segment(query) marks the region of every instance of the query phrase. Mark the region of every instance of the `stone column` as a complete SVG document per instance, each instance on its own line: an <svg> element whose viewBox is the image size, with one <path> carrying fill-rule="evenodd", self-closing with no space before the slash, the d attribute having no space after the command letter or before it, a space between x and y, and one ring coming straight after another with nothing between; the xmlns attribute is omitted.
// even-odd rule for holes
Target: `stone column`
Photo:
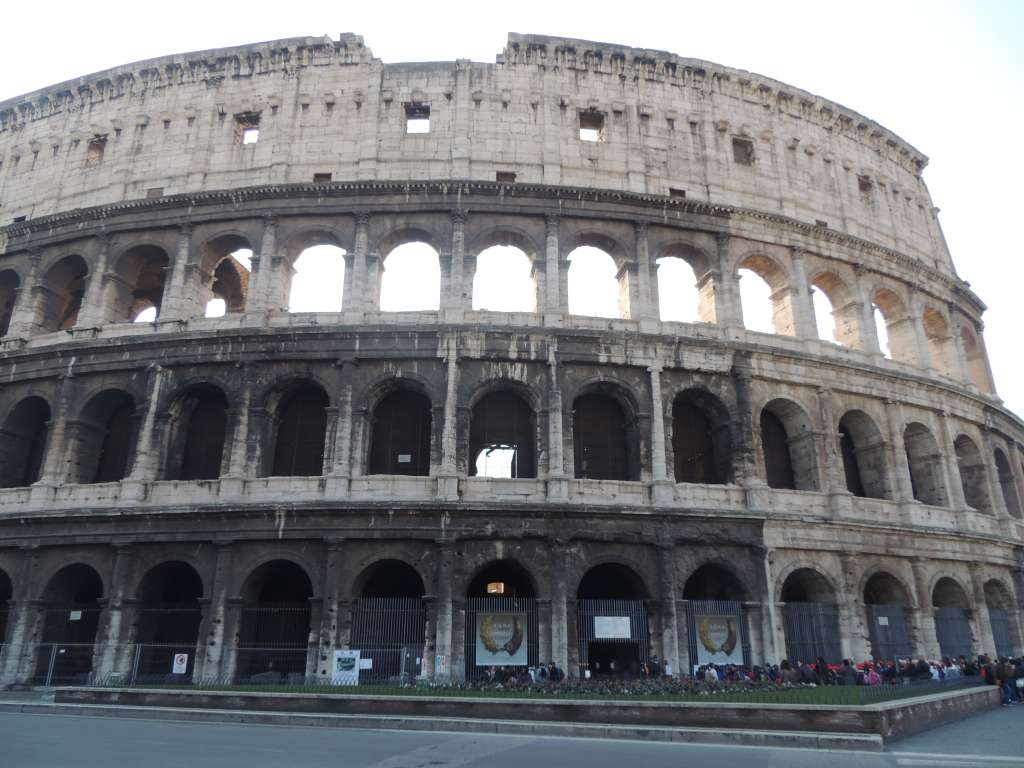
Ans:
<svg viewBox="0 0 1024 768"><path fill-rule="evenodd" d="M340 572L341 568L343 539L338 538L325 539L326 551L318 643L319 647L314 673L326 682L331 681L333 652L338 645Z"/></svg>
<svg viewBox="0 0 1024 768"><path fill-rule="evenodd" d="M97 631L93 666L95 678L101 682L106 680L114 673L124 673L130 671L125 668L127 661L132 658L131 650L120 647L123 640L122 623L126 592L128 588L133 564L133 550L128 546L115 546L113 564L105 609L101 613Z"/></svg>
<svg viewBox="0 0 1024 768"><path fill-rule="evenodd" d="M647 368L650 379L652 404L651 433L652 489L652 497L655 504L660 505L671 504L674 500L674 487L668 476L665 441L665 411L663 403L660 382L661 368L660 364L656 363Z"/></svg>
<svg viewBox="0 0 1024 768"><path fill-rule="evenodd" d="M101 327L108 319L105 285L107 281L109 238L105 233L97 237L96 259L88 278L88 282L79 314L75 324L75 328Z"/></svg>
<svg viewBox="0 0 1024 768"><path fill-rule="evenodd" d="M979 652L985 654L994 659L998 657L994 636L992 630L991 618L984 590L984 575L979 564L971 561L968 565L976 620L978 632L978 642L981 646Z"/></svg>
<svg viewBox="0 0 1024 768"><path fill-rule="evenodd" d="M763 566L765 597L767 610L763 614L767 625L764 630L766 661L770 659L772 663L779 664L786 656L786 646L778 604L775 595L775 584L772 566L772 551L766 547L763 552Z"/></svg>
<svg viewBox="0 0 1024 768"><path fill-rule="evenodd" d="M356 320L368 306L366 291L366 258L368 246L369 214L365 212L361 212L356 215L356 224L353 253L349 257L346 271L343 298L343 309L346 314L351 313L352 319Z"/></svg>
<svg viewBox="0 0 1024 768"><path fill-rule="evenodd" d="M161 308L159 320L178 321L184 321L196 316L196 302L194 296L187 295L187 269L191 255L191 238L193 230L191 223L180 226L175 255Z"/></svg>
<svg viewBox="0 0 1024 768"><path fill-rule="evenodd" d="M154 427L160 402L161 390L165 381L169 377L170 371L155 364L151 369L150 377L151 381L149 398L147 403L146 412L139 435L134 459L131 471L123 484L123 493L129 498L141 499L145 497L145 484L157 479L160 454L160 447L154 436Z"/></svg>
<svg viewBox="0 0 1024 768"><path fill-rule="evenodd" d="M857 555L847 552L843 552L839 555L841 567L842 584L848 631L842 635L843 657L856 661L870 658L870 634L866 622L866 607L859 587Z"/></svg>
<svg viewBox="0 0 1024 768"><path fill-rule="evenodd" d="M663 663L671 666L673 676L678 676L680 672L680 663L678 621L676 609L677 590L675 560L675 544L668 540L659 541L657 549L658 559L659 598L661 605L661 623Z"/></svg>
<svg viewBox="0 0 1024 768"><path fill-rule="evenodd" d="M916 291L911 290L908 308L909 317L912 327L917 359L920 368L935 376L935 363L931 357L931 351L923 320L923 310L920 299Z"/></svg>
<svg viewBox="0 0 1024 768"><path fill-rule="evenodd" d="M637 286L636 297L638 306L631 309L630 315L633 320L657 322L660 318L660 309L656 298L657 294L657 281L652 276L653 268L649 252L648 231L648 224L644 222L635 222L634 227L635 238ZM653 330L656 326L650 326Z"/></svg>
<svg viewBox="0 0 1024 768"><path fill-rule="evenodd" d="M545 314L552 315L559 318L568 312L567 296L562 296L562 264L559 241L559 216L554 214L550 214L545 217L546 229L545 247L546 255L546 278L545 282L546 298Z"/></svg>
<svg viewBox="0 0 1024 768"><path fill-rule="evenodd" d="M564 465L563 442L562 401L559 385L556 352L553 341L549 341L548 374L548 468L547 499L565 500L568 495L568 485Z"/></svg>
<svg viewBox="0 0 1024 768"><path fill-rule="evenodd" d="M451 252L448 270L442 274L442 282L441 309L445 317L456 321L461 320L463 312L471 307L471 289L467 292L464 274L465 244L464 226L467 214L463 211L454 211L451 216L452 229Z"/></svg>
<svg viewBox="0 0 1024 768"><path fill-rule="evenodd" d="M856 283L855 287L862 313L861 322L861 342L864 351L877 357L881 356L881 350L875 322L873 297L868 294L868 288L865 282L866 273L862 266L858 264L853 267Z"/></svg>
<svg viewBox="0 0 1024 768"><path fill-rule="evenodd" d="M237 409L228 413L233 427L224 464L228 470L221 475L221 494L239 494L243 492L244 482L248 469L249 414L252 394L252 383L250 373L247 369L243 374L242 384Z"/></svg>
<svg viewBox="0 0 1024 768"><path fill-rule="evenodd" d="M967 507L955 449L955 440L950 415L947 411L940 411L942 448L945 459L944 466L946 477L946 482L951 508L964 511Z"/></svg>
<svg viewBox="0 0 1024 768"><path fill-rule="evenodd" d="M276 250L276 232L277 222L275 217L267 217L263 219L264 228L257 251L255 247L251 259L251 271L247 301L247 311L251 313L265 312L274 307L271 295L271 286L273 281L274 261Z"/></svg>
<svg viewBox="0 0 1024 768"><path fill-rule="evenodd" d="M4 340L14 340L19 343L31 336L36 326L36 301L37 293L36 289L39 285L39 269L43 253L37 249L29 252L29 270L22 283L18 289L7 334Z"/></svg>
<svg viewBox="0 0 1024 768"><path fill-rule="evenodd" d="M817 391L822 428L821 439L822 452L825 464L825 491L831 495L834 514L850 509L850 493L846 485L845 472L839 447L838 421L835 415L831 390L820 386Z"/></svg>
<svg viewBox="0 0 1024 768"><path fill-rule="evenodd" d="M790 286L796 338L815 340L819 338L810 287L808 283L804 261L807 252L795 246L792 250L792 281Z"/></svg>
<svg viewBox="0 0 1024 768"><path fill-rule="evenodd" d="M1010 467L1020 504L1024 506L1024 463L1022 463L1021 452L1016 442L1012 438L1008 442Z"/></svg>
<svg viewBox="0 0 1024 768"><path fill-rule="evenodd" d="M225 603L224 631L220 662L220 679L223 684L230 684L234 682L238 663L240 637L244 600L240 597L227 597Z"/></svg>
<svg viewBox="0 0 1024 768"><path fill-rule="evenodd" d="M42 586L35 583L34 579L38 561L38 548L22 548L17 581L14 582L14 598L9 608L7 635L7 642L0 647L0 686L7 686L24 681L30 674L28 662L33 658L34 647L31 643L31 627L38 619L38 608L33 598L33 592L41 592Z"/></svg>
<svg viewBox="0 0 1024 768"><path fill-rule="evenodd" d="M716 238L718 257L718 269L712 271L712 278L715 284L715 314L718 325L724 328L729 337L744 329L744 323L737 271L731 263L730 247L731 237L724 233L717 233Z"/></svg>
<svg viewBox="0 0 1024 768"><path fill-rule="evenodd" d="M732 375L735 386L738 417L736 427L735 442L733 448L733 472L736 483L747 488L761 488L766 485L760 476L754 439L754 425L752 407L752 369L749 354L739 353L734 356Z"/></svg>
<svg viewBox="0 0 1024 768"><path fill-rule="evenodd" d="M457 443L457 402L459 373L457 347L457 336L448 336L446 343L446 391L441 450L442 455L441 466L437 476L436 496L443 499L458 499Z"/></svg>
<svg viewBox="0 0 1024 768"><path fill-rule="evenodd" d="M1010 520L1009 512L999 479L998 472L995 462L995 444L992 438L991 429L986 425L982 425L981 430L983 439L982 458L985 469L986 481L994 515L1004 520Z"/></svg>
<svg viewBox="0 0 1024 768"><path fill-rule="evenodd" d="M219 679L220 668L223 652L224 636L232 554L231 543L219 541L216 545L216 553L210 592L199 637L199 646L193 674L193 681L214 681Z"/></svg>
<svg viewBox="0 0 1024 768"><path fill-rule="evenodd" d="M891 456L894 471L893 478L893 491L894 499L902 504L914 501L914 497L909 464L903 434L903 428L904 420L901 406L897 401L887 398L885 402L886 416L890 438Z"/></svg>
<svg viewBox="0 0 1024 768"><path fill-rule="evenodd" d="M452 580L454 576L452 542L446 539L438 539L437 546L436 576L435 580L437 596L437 612L435 650L437 660L434 677L439 680L450 680L455 672L452 668L453 618L453 605Z"/></svg>
<svg viewBox="0 0 1024 768"><path fill-rule="evenodd" d="M68 423L71 412L71 405L76 395L76 379L70 375L64 375L60 377L59 393L48 426L44 456L39 479L32 487L31 500L37 502L52 499L55 488L67 481L67 453L69 449Z"/></svg>
<svg viewBox="0 0 1024 768"><path fill-rule="evenodd" d="M915 649L918 655L922 655L928 658L938 658L942 656L937 637L934 612L927 574L927 561L920 557L912 557L911 561L918 607L916 614L919 647Z"/></svg>
<svg viewBox="0 0 1024 768"><path fill-rule="evenodd" d="M347 360L342 363L342 382L334 436L333 459L329 474L331 478L329 484L332 489L332 495L347 496L352 472L351 464L353 415L352 404L352 381L355 364Z"/></svg>
<svg viewBox="0 0 1024 768"><path fill-rule="evenodd" d="M567 574L568 543L564 540L553 539L549 548L549 554L551 566L551 599L550 603L551 621L551 660L568 674L579 675L578 668L570 669L569 664L568 603L568 596L566 580ZM547 660L542 658L539 662L543 663Z"/></svg>

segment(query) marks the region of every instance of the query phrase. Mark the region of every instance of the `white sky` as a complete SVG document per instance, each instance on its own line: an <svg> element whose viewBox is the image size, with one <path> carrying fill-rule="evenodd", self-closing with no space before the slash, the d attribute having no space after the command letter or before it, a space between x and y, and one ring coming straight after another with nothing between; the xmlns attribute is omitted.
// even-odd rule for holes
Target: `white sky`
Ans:
<svg viewBox="0 0 1024 768"><path fill-rule="evenodd" d="M659 3L637 6L593 0L586 4L521 1L509 6L467 2L397 2L335 5L279 2L216 3L182 0L158 7L120 0L100 4L44 1L39 4L16 2L4 6L4 44L0 48L0 100L112 66L166 54L296 36L355 32L385 62L468 59L493 63L510 30L579 38L664 50L756 72L834 100L885 125L931 158L925 175L959 273L987 303L985 337L999 392L1009 407L1024 415L1024 357L1018 337L1020 287L1024 280L1021 238L1014 236L1024 165L1020 134L1024 110L1024 1L994 0L972 2L867 0L856 3L797 2Z"/></svg>

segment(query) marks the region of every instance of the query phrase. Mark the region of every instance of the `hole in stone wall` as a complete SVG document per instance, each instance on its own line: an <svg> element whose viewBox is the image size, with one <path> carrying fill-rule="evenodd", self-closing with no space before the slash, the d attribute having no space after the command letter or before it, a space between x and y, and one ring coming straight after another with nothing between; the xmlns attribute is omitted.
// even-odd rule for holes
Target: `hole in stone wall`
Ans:
<svg viewBox="0 0 1024 768"><path fill-rule="evenodd" d="M311 382L299 382L282 394L276 413L276 435L271 476L320 476L323 472L323 461L325 445L328 397L320 386Z"/></svg>
<svg viewBox="0 0 1024 768"><path fill-rule="evenodd" d="M84 259L76 254L62 259L47 271L42 282L46 290L40 293L39 303L37 307L37 323L42 333L69 329L74 326L78 318L85 292L85 282L88 268Z"/></svg>
<svg viewBox="0 0 1024 768"><path fill-rule="evenodd" d="M833 343L839 343L836 337L836 325L833 305L826 293L816 286L812 286L811 292L817 330L819 339Z"/></svg>
<svg viewBox="0 0 1024 768"><path fill-rule="evenodd" d="M982 455L976 443L967 435L961 434L956 438L954 445L965 501L968 506L978 511L987 513L991 512L991 502L987 489L987 478L986 469Z"/></svg>
<svg viewBox="0 0 1024 768"><path fill-rule="evenodd" d="M731 474L731 437L727 410L719 399L707 392L691 389L677 395L673 402L672 421L672 446L674 457L674 474L676 482L708 484L720 484L728 482Z"/></svg>
<svg viewBox="0 0 1024 768"><path fill-rule="evenodd" d="M617 269L614 261L608 253L598 248L590 246L583 246L573 250L568 256L568 304L570 314L610 318L620 318L620 285L617 279Z"/></svg>
<svg viewBox="0 0 1024 768"><path fill-rule="evenodd" d="M732 149L734 162L740 165L749 166L753 166L755 157L753 141L739 137L732 137Z"/></svg>
<svg viewBox="0 0 1024 768"><path fill-rule="evenodd" d="M227 399L220 389L212 385L199 385L192 388L181 396L171 408L173 426L171 440L168 450L168 479L187 480L203 480L214 479L220 477L226 429L227 413Z"/></svg>
<svg viewBox="0 0 1024 768"><path fill-rule="evenodd" d="M1005 454L999 447L994 450L994 459L996 464L999 486L1007 512L1012 517L1020 519L1022 515L1020 499L1017 492L1015 480L1008 460Z"/></svg>
<svg viewBox="0 0 1024 768"><path fill-rule="evenodd" d="M430 400L423 394L407 390L399 390L388 395L378 403L373 413L369 465L369 474L382 474L424 476L429 475L431 451L432 410Z"/></svg>
<svg viewBox="0 0 1024 768"><path fill-rule="evenodd" d="M289 297L289 312L341 312L343 304L343 295L346 264L346 250L333 245L316 245L303 250L293 265L294 270Z"/></svg>
<svg viewBox="0 0 1024 768"><path fill-rule="evenodd" d="M381 279L380 306L381 311L413 311L438 310L440 305L440 266L438 252L426 242L418 241L402 244L390 251L384 261L384 272Z"/></svg>
<svg viewBox="0 0 1024 768"><path fill-rule="evenodd" d="M658 268L657 272L660 320L665 321L690 323L699 321L699 297L696 277L693 269L684 259L676 257L665 257L657 260Z"/></svg>
<svg viewBox="0 0 1024 768"><path fill-rule="evenodd" d="M430 105L408 103L404 105L406 120L406 134L426 134L430 132Z"/></svg>
<svg viewBox="0 0 1024 768"><path fill-rule="evenodd" d="M107 390L92 398L83 409L79 430L79 439L76 454L78 465L78 482L87 484L119 481L126 477L134 447L136 430L135 403L131 396L120 390Z"/></svg>
<svg viewBox="0 0 1024 768"><path fill-rule="evenodd" d="M639 480L639 468L635 449L636 427L628 418L623 406L611 395L602 393L580 395L573 403L573 428L575 477L580 478L604 480Z"/></svg>
<svg viewBox="0 0 1024 768"><path fill-rule="evenodd" d="M855 410L844 414L839 423L840 447L848 490L855 496L884 499L888 497L888 484L886 476L887 463L885 453L885 444L877 427L872 419L863 411Z"/></svg>
<svg viewBox="0 0 1024 768"><path fill-rule="evenodd" d="M51 412L48 403L40 397L30 396L18 402L4 421L3 428L4 439L0 444L0 487L8 488L29 486L39 479L42 466Z"/></svg>
<svg viewBox="0 0 1024 768"><path fill-rule="evenodd" d="M533 265L528 256L519 248L512 246L492 246L482 251L477 257L473 283L472 306L474 310L533 313L536 309L536 286L532 277Z"/></svg>
<svg viewBox="0 0 1024 768"><path fill-rule="evenodd" d="M221 259L214 270L210 290L213 296L206 304L204 316L210 318L223 316L229 312L241 312L245 309L251 272L251 249L243 248L231 253Z"/></svg>
<svg viewBox="0 0 1024 768"><path fill-rule="evenodd" d="M934 506L946 506L948 502L942 470L943 457L933 434L923 423L913 422L906 426L903 433L904 447L907 458L913 496L915 500Z"/></svg>
<svg viewBox="0 0 1024 768"><path fill-rule="evenodd" d="M9 330L20 285L20 280L17 274L12 270L5 270L0 273L0 336L6 335Z"/></svg>
<svg viewBox="0 0 1024 768"><path fill-rule="evenodd" d="M579 140L589 142L604 142L606 138L605 126L606 122L606 117L604 113L592 110L582 111L578 113L579 125Z"/></svg>
<svg viewBox="0 0 1024 768"><path fill-rule="evenodd" d="M534 453L536 430L534 413L527 403L515 393L508 391L495 391L481 398L473 408L470 431L470 465L469 472L471 476L506 478L531 478L536 476Z"/></svg>
<svg viewBox="0 0 1024 768"><path fill-rule="evenodd" d="M772 291L768 282L753 270L743 268L738 271L740 282L740 294L744 325L749 330L770 334L776 333L772 304Z"/></svg>

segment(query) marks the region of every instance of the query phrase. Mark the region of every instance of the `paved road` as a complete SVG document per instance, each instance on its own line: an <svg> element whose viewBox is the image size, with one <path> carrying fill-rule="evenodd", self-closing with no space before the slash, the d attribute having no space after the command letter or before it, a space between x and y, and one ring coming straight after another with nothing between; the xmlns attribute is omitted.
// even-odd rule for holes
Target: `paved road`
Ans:
<svg viewBox="0 0 1024 768"><path fill-rule="evenodd" d="M681 766L819 768L856 768L935 766L939 768L1024 767L1024 709L1005 708L898 743L889 753L820 752L815 750L666 744L592 739L360 730L355 729L196 723L93 717L0 713L0 766L7 768L109 768L128 765L143 768L458 768L623 768L677 768Z"/></svg>

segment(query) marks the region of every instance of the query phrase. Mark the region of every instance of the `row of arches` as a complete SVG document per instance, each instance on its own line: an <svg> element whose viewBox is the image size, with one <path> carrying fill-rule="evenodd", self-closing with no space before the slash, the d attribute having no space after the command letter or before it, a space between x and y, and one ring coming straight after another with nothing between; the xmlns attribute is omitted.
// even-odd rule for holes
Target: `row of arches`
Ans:
<svg viewBox="0 0 1024 768"><path fill-rule="evenodd" d="M926 424L912 420L902 428L902 461L891 465L888 440L868 413L855 409L845 412L837 423L836 439L846 490L858 497L897 499L899 480L891 472L905 472L911 498L932 506L950 506L955 500L938 440ZM575 478L602 480L641 480L643 441L635 400L619 387L603 381L579 393L570 407ZM466 469L468 476L534 478L539 474L538 457L543 448L536 407L511 383L488 388L470 408ZM228 397L216 383L191 384L171 400L163 419L161 479L190 481L216 479L226 471L231 447ZM428 476L437 456L438 430L430 397L413 382L396 381L366 412L365 474ZM313 380L295 379L273 392L265 410L265 446L256 468L261 476L315 476L324 474L329 427L330 396ZM675 395L666 429L671 447L673 480L680 483L725 484L735 481L735 422L727 406L709 390L692 388ZM141 419L131 394L110 388L91 398L68 426L74 445L64 481L89 484L122 480L130 472ZM807 411L790 399L776 398L763 405L758 421L763 478L770 488L815 491L825 488L816 434ZM52 415L48 402L37 395L18 401L3 421L5 440L0 450L0 487L24 487L41 479ZM1015 474L1005 451L997 445L988 461L970 435L960 433L952 443L964 504L990 514L1002 508L1018 519L1022 512ZM989 483L989 460L994 464L995 483Z"/></svg>
<svg viewBox="0 0 1024 768"><path fill-rule="evenodd" d="M631 248L605 234L576 233L563 257L567 312L572 314L616 318L638 317L637 301L654 303L656 316L665 321L721 323L740 322L751 330L790 336L813 337L920 365L991 391L991 380L979 334L967 318L954 318L945 306L912 301L900 287L887 284L863 285L843 268L824 267L803 279L803 269L763 252L743 253L723 264L697 246L665 241L651 255L651 295L640 296L636 264L627 256ZM341 312L350 302L396 312L440 309L442 264L448 257L449 243L440 244L428 230L409 227L382 237L369 265L361 255L359 268L367 273L354 280L348 243L329 229L296 232L262 268L274 275L259 284L270 309L279 304L292 312ZM32 287L32 325L39 333L67 329L82 321L90 325L158 319L169 287L172 262L165 245L150 243L131 246L115 256L102 275L92 275L85 257L73 253L45 267ZM455 295L470 297L466 308L523 313L537 312L539 290L552 277L540 269L545 253L529 236L510 229L478 238L478 248L467 260L467 274L452 274ZM175 318L244 312L249 306L253 246L248 235L232 233L212 236L196 247L194 274L179 278L188 296L176 297ZM22 278L13 269L0 271L0 331L8 332ZM90 303L84 319L79 317L88 296Z"/></svg>

